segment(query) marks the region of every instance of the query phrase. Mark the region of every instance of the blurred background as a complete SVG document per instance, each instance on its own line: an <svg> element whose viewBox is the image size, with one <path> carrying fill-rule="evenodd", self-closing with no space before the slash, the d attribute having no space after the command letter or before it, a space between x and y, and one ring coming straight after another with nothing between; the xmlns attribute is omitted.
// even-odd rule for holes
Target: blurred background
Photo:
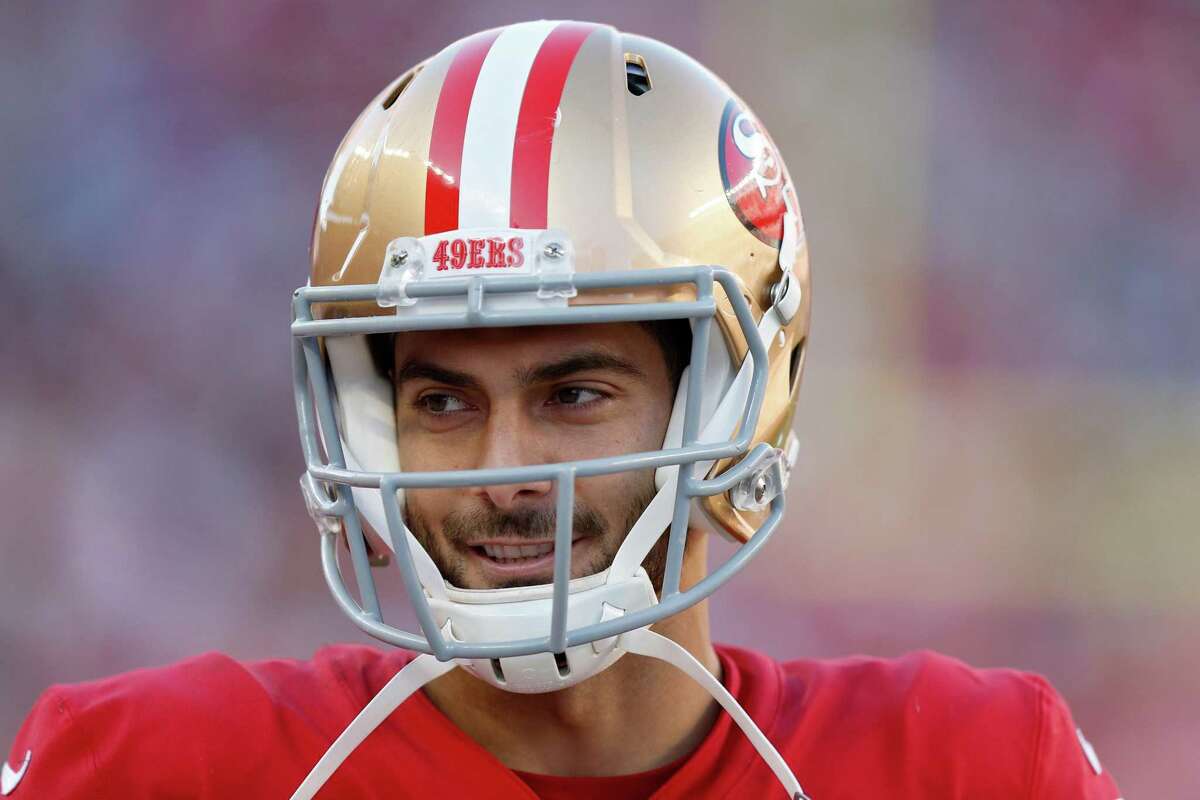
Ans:
<svg viewBox="0 0 1200 800"><path fill-rule="evenodd" d="M717 71L759 113L788 160L804 212L815 272L814 330L797 426L805 446L786 525L762 557L712 601L717 638L792 658L937 649L980 666L1009 665L1046 674L1058 688L1128 797L1200 797L1200 373L1200 10L1185 0L959 3L942 0L900 2L392 3L2 3L0 8L0 267L4 292L0 337L0 743L9 741L41 689L218 649L245 659L306 656L326 642L362 639L332 604L319 573L317 540L295 483L302 466L289 385L289 292L304 279L312 211L327 162L355 114L404 68L473 30L540 16L594 18L671 42Z"/></svg>

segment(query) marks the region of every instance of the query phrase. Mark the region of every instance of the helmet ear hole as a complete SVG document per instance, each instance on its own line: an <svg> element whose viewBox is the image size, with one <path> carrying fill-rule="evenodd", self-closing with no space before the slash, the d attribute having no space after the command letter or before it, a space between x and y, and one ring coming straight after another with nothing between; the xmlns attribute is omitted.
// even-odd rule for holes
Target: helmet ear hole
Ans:
<svg viewBox="0 0 1200 800"><path fill-rule="evenodd" d="M803 360L806 339L801 339L793 348L790 355L789 366L789 391L794 394L798 386Z"/></svg>

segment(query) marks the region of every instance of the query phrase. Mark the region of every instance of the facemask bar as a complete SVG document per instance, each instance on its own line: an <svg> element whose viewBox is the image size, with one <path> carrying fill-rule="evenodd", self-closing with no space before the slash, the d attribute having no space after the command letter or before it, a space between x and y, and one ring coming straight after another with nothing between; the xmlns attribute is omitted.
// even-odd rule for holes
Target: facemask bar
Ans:
<svg viewBox="0 0 1200 800"><path fill-rule="evenodd" d="M697 465L737 456L749 450L766 389L768 366L766 347L734 273L720 267L700 266L571 275L569 281L578 290L693 284L697 293L694 301L503 310L485 309L485 295L561 291L562 276L476 276L409 283L404 289L410 298L467 296L465 311L416 315L313 320L312 304L379 300L380 288L375 284L334 287L302 287L293 294L293 386L307 472L302 480L322 526L322 562L326 579L339 606L365 632L391 644L434 655L439 659L491 659L561 651L650 625L700 602L743 567L765 543L783 515L783 494L770 500L770 514L758 531L726 562L684 593L678 587L692 499L724 492L751 476L775 453L763 442L736 465L712 480L696 477ZM628 322L682 318L694 319L690 374L686 392L681 446L662 450L552 464L458 471L395 473L348 470L338 430L331 387L319 344L319 337L460 328ZM468 643L450 640L439 628L419 576L397 494L402 489L466 487L552 480L556 495L555 559L550 628L547 636L502 642ZM661 600L654 606L571 630L567 626L575 479L665 466L679 468ZM722 285L748 344L752 375L734 440L702 444L700 427L705 365L715 307L713 281ZM379 489L399 571L424 637L385 625L370 567L360 515L349 487ZM362 603L356 602L347 589L337 559L338 520L344 525Z"/></svg>

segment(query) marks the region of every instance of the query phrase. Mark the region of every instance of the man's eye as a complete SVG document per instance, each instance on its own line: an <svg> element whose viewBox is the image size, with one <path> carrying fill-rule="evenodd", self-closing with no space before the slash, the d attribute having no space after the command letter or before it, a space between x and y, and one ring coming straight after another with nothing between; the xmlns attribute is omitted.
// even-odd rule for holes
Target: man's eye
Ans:
<svg viewBox="0 0 1200 800"><path fill-rule="evenodd" d="M555 391L552 397L552 403L558 405L576 406L588 404L604 398L604 394L596 390L580 387L570 387Z"/></svg>
<svg viewBox="0 0 1200 800"><path fill-rule="evenodd" d="M432 393L421 396L417 399L416 404L419 409L431 414L440 415L450 414L469 409L469 405L461 399L452 395Z"/></svg>

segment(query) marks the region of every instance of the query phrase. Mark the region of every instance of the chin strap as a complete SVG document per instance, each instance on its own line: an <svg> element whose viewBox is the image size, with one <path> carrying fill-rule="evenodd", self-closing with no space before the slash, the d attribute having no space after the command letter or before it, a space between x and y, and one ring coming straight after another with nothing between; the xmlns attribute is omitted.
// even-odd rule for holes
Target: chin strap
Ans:
<svg viewBox="0 0 1200 800"><path fill-rule="evenodd" d="M402 668L362 710L328 749L294 793L290 800L311 800L356 747L388 717L398 706L432 680L458 666L454 661L443 662L428 654L423 654ZM651 631L647 627L621 634L618 647L628 652L664 661L678 668L702 686L725 710L737 724L786 790L790 800L811 800L804 792L788 765L749 715L712 674L684 648L672 640Z"/></svg>
<svg viewBox="0 0 1200 800"><path fill-rule="evenodd" d="M454 661L440 662L433 655L423 654L404 666L362 710L333 743L293 794L290 800L310 800L361 742L372 732L403 702L429 682L458 666Z"/></svg>
<svg viewBox="0 0 1200 800"><path fill-rule="evenodd" d="M665 661L682 671L702 686L721 705L743 732L786 790L790 800L812 800L804 792L788 765L749 715L715 677L689 652L674 641L643 627L622 635L618 646L628 652Z"/></svg>

